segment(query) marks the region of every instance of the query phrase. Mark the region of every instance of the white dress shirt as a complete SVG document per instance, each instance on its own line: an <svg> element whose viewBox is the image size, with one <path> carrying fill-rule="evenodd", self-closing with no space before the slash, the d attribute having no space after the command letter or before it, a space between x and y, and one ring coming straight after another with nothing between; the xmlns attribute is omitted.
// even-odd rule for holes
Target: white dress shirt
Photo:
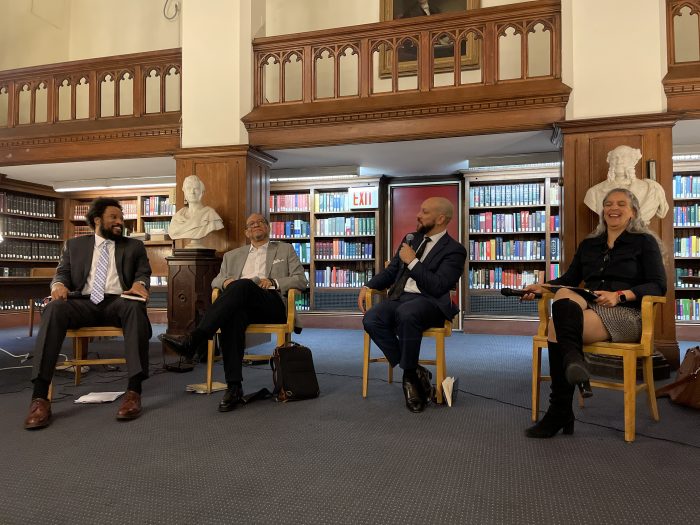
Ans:
<svg viewBox="0 0 700 525"><path fill-rule="evenodd" d="M109 260L105 285L105 294L121 294L123 291L116 268L115 251L115 242L111 241L108 248L109 253L108 260ZM90 295L92 290L92 285L98 262L100 255L102 243L107 241L96 233L92 259L91 268L87 278L86 284L81 293L84 295Z"/></svg>
<svg viewBox="0 0 700 525"><path fill-rule="evenodd" d="M269 241L256 249L251 243L249 253L241 273L241 279L252 279L257 278L262 279L267 277L266 266L268 245L269 247Z"/></svg>

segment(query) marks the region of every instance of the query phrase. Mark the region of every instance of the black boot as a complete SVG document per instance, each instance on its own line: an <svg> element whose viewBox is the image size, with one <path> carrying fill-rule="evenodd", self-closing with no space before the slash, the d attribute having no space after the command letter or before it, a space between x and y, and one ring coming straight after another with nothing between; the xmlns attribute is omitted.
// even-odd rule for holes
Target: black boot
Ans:
<svg viewBox="0 0 700 525"><path fill-rule="evenodd" d="M572 385L577 386L584 397L591 397L592 393L589 381L589 375L583 355L583 312L579 305L568 299L559 299L552 304L552 318L556 333L557 340L561 347L566 380Z"/></svg>
<svg viewBox="0 0 700 525"><path fill-rule="evenodd" d="M562 429L564 434L573 434L575 420L572 407L574 387L568 383L565 377L561 348L558 343L548 342L549 363L551 380L550 406L541 420L526 430L526 436L532 438L551 438Z"/></svg>

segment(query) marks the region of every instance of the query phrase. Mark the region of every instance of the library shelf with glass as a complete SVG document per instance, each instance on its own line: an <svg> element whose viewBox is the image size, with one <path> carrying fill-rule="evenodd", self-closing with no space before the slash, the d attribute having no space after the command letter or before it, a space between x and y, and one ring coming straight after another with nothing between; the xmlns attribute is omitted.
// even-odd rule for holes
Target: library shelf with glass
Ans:
<svg viewBox="0 0 700 525"><path fill-rule="evenodd" d="M700 275L700 161L674 163L673 191L674 267L675 319L679 324L688 325L700 329L700 284L689 282L684 282L684 277L695 277Z"/></svg>
<svg viewBox="0 0 700 525"><path fill-rule="evenodd" d="M468 256L466 266L466 289L464 311L464 318L522 318L533 319L538 315L536 302L525 302L499 294L502 288L521 288L529 284L547 281L559 276L560 242L559 233L561 229L560 216L561 189L559 185L559 165L545 167L501 169L473 169L464 171L467 198L464 231Z"/></svg>

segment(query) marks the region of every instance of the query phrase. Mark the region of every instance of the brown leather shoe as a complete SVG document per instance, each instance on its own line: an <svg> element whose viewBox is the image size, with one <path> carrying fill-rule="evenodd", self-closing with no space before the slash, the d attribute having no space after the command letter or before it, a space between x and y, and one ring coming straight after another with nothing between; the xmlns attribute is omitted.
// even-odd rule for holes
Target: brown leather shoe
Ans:
<svg viewBox="0 0 700 525"><path fill-rule="evenodd" d="M25 420L24 425L24 429L38 429L46 427L51 423L51 402L42 398L33 398L31 404L29 414Z"/></svg>
<svg viewBox="0 0 700 525"><path fill-rule="evenodd" d="M119 420L129 420L138 418L142 414L141 399L141 395L132 390L128 390L125 395L123 401L119 410L118 410L116 418Z"/></svg>

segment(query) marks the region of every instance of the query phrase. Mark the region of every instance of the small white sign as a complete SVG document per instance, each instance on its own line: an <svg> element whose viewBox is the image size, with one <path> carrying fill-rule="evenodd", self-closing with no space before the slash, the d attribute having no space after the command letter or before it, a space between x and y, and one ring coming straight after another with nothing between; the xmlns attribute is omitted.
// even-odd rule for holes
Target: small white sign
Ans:
<svg viewBox="0 0 700 525"><path fill-rule="evenodd" d="M350 197L350 209L377 209L379 204L378 199L378 186L367 186L363 187L348 188L348 192Z"/></svg>

